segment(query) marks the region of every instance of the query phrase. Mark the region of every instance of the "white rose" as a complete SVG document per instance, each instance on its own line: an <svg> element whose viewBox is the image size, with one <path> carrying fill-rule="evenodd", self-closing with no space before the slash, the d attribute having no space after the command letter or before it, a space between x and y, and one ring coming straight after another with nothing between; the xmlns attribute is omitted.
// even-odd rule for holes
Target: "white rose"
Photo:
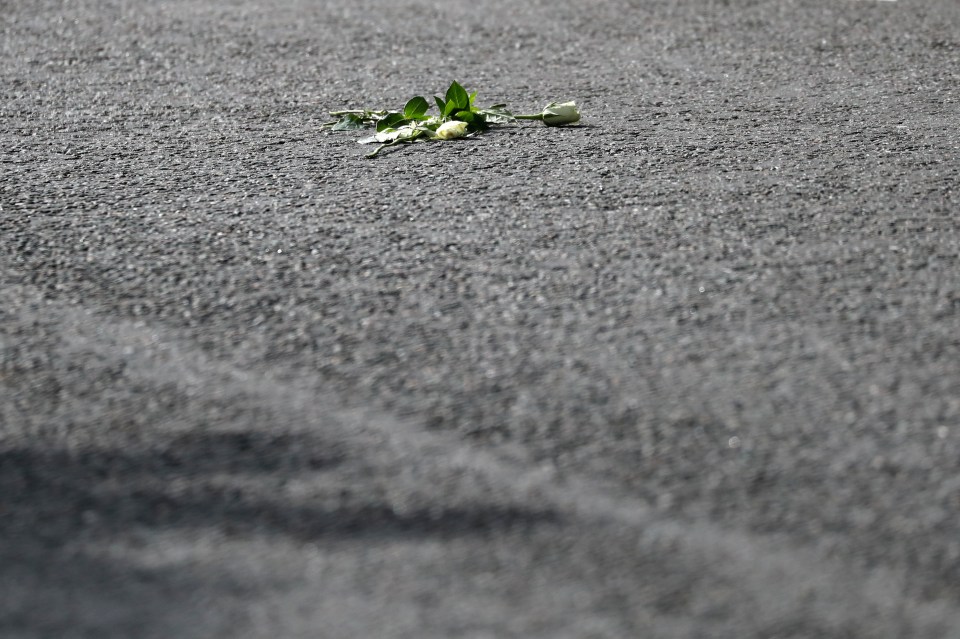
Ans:
<svg viewBox="0 0 960 639"><path fill-rule="evenodd" d="M546 126L557 126L574 123L580 120L580 113L575 103L571 101L562 103L552 103L546 106L542 113L542 120Z"/></svg>
<svg viewBox="0 0 960 639"><path fill-rule="evenodd" d="M448 121L440 126L436 131L436 137L442 140L449 140L464 137L468 131L468 125L466 122L458 121Z"/></svg>

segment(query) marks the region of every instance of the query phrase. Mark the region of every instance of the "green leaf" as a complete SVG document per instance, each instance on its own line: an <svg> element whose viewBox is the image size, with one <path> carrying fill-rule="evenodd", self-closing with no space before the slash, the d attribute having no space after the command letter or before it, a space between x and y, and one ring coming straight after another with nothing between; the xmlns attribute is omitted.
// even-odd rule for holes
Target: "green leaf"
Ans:
<svg viewBox="0 0 960 639"><path fill-rule="evenodd" d="M472 110L475 100L478 94L476 91L469 95L469 106Z"/></svg>
<svg viewBox="0 0 960 639"><path fill-rule="evenodd" d="M451 115L456 111L461 110L457 103L451 100L447 102L442 114L445 118Z"/></svg>
<svg viewBox="0 0 960 639"><path fill-rule="evenodd" d="M461 121L466 122L470 131L484 131L487 127L486 120L482 114L466 110L461 110L454 114L454 119Z"/></svg>
<svg viewBox="0 0 960 639"><path fill-rule="evenodd" d="M416 96L408 101L404 107L403 112L404 117L411 119L418 119L426 114L429 108L428 102L422 96Z"/></svg>
<svg viewBox="0 0 960 639"><path fill-rule="evenodd" d="M434 96L435 101L438 107L441 114L442 115L444 114L446 105L445 101L441 98L437 96Z"/></svg>
<svg viewBox="0 0 960 639"><path fill-rule="evenodd" d="M459 110L469 109L470 103L469 96L463 87L458 82L453 81L446 93L446 99L447 103L454 102Z"/></svg>
<svg viewBox="0 0 960 639"><path fill-rule="evenodd" d="M365 128L365 124L362 118L356 114L346 114L332 127L332 130L337 131L353 130Z"/></svg>
<svg viewBox="0 0 960 639"><path fill-rule="evenodd" d="M376 130L380 132L388 128L396 128L407 123L407 120L402 113L391 113L377 121Z"/></svg>

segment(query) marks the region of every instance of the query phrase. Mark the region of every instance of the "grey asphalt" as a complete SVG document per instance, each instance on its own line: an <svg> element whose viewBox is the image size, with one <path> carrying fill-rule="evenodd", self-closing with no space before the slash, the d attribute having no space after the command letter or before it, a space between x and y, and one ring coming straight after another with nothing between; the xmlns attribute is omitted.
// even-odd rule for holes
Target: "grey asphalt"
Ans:
<svg viewBox="0 0 960 639"><path fill-rule="evenodd" d="M954 0L601 0L593 2L347 0L0 0L0 638L78 638L737 638L960 637L960 6ZM401 106L411 95L439 95L454 78L489 102L531 112L554 100L577 100L584 126L552 129L535 123L497 129L471 140L417 145L367 160L355 134L320 130L330 109Z"/></svg>

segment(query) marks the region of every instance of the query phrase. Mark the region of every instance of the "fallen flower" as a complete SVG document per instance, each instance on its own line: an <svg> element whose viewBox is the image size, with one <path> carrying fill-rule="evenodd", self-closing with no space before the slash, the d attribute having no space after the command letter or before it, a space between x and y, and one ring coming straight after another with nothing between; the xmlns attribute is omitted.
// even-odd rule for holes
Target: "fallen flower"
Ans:
<svg viewBox="0 0 960 639"><path fill-rule="evenodd" d="M574 101L560 103L552 103L545 108L542 115L544 124L548 126L557 126L574 123L580 120L580 113Z"/></svg>
<svg viewBox="0 0 960 639"><path fill-rule="evenodd" d="M449 140L464 137L468 132L468 123L461 121L448 121L439 126L436 131L436 137L442 140Z"/></svg>
<svg viewBox="0 0 960 639"><path fill-rule="evenodd" d="M331 112L330 114L341 119L325 123L320 127L340 131L371 127L375 128L375 134L357 140L362 144L380 144L368 157L376 157L383 149L402 144L434 140L452 140L484 132L492 125L512 124L519 120L539 120L548 126L558 126L579 122L581 115L575 102L554 102L547 105L541 113L529 115L514 115L501 103L482 108L475 106L476 93L468 93L458 82L453 82L444 97L435 96L434 100L438 109L438 115L428 115L430 107L426 99L421 96L412 97L400 111L361 109Z"/></svg>
<svg viewBox="0 0 960 639"><path fill-rule="evenodd" d="M546 106L541 113L537 114L523 115L515 115L515 119L539 120L548 126L560 126L574 123L579 121L581 116L578 108L575 102L571 101L562 103L551 103Z"/></svg>

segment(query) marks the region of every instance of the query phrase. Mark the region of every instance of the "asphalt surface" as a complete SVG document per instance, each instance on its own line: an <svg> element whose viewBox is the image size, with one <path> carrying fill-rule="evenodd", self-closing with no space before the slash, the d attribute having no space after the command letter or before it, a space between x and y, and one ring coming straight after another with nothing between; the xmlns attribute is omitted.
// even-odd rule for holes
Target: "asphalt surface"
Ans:
<svg viewBox="0 0 960 639"><path fill-rule="evenodd" d="M952 0L690 0L563 2L352 0L0 0L0 636L6 638L643 638L960 637L960 4ZM532 123L457 142L417 145L367 160L355 134L320 131L330 109L401 106L408 97L441 93L454 78L488 102L534 112L550 100L577 100L585 126L551 129Z"/></svg>

